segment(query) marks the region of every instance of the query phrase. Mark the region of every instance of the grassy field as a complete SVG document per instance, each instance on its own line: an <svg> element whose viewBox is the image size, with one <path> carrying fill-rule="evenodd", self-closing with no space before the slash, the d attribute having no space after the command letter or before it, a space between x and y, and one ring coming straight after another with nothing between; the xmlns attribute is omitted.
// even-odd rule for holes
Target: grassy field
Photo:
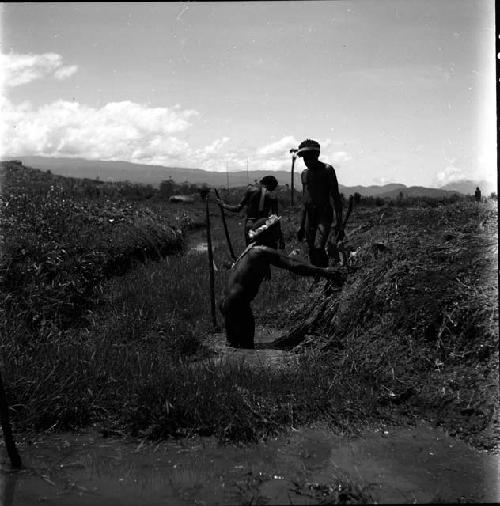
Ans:
<svg viewBox="0 0 500 506"><path fill-rule="evenodd" d="M479 206L471 202L406 202L356 207L348 230L351 248L356 251L357 268L340 293L323 282L311 289L311 280L275 269L253 305L257 321L287 332L284 344L304 352L295 368L253 367L224 362L193 367L193 358L205 356L204 340L211 331L207 255L190 252L189 247L204 241L204 229L196 230L204 220L203 204L173 205L154 200L140 201L84 198L62 183L56 192L49 177L39 173L35 192L32 175L22 172L4 177L2 222L5 241L2 262L3 323L0 330L5 379L16 430L73 429L97 424L103 430L157 438L189 434L216 435L222 439L249 441L270 435L290 426L320 419L345 432L373 423L427 417L478 441L493 419L498 383L498 315L496 305L496 207L491 203ZM231 264L217 207L211 205L216 273L216 293L220 297ZM282 211L287 252L305 249L294 240L298 211L287 209ZM244 249L240 215L227 216L236 253Z"/></svg>

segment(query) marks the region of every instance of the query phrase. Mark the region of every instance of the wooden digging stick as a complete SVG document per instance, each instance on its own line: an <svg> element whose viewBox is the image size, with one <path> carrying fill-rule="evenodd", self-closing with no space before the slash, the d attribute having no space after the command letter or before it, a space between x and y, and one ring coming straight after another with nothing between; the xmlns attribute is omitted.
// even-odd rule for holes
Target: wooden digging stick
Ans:
<svg viewBox="0 0 500 506"><path fill-rule="evenodd" d="M1 370L0 373L0 410L1 424L5 442L7 452L13 468L18 469L22 467L21 459L17 450L13 436L9 418L8 404L2 379Z"/></svg>
<svg viewBox="0 0 500 506"><path fill-rule="evenodd" d="M206 227L207 245L209 264L210 287L210 291L211 313L213 326L214 330L218 330L216 315L215 302L214 275L214 265L212 245L211 236L211 231L209 209L209 200L208 196L209 192L209 189L205 189L200 193L205 200L206 206Z"/></svg>
<svg viewBox="0 0 500 506"><path fill-rule="evenodd" d="M219 206L221 212L221 216L223 224L225 235L229 250L232 260L235 261L236 257L231 243L226 221L225 219L225 215L223 206L220 203ZM214 190L216 196L220 201L220 197L217 189L215 187Z"/></svg>
<svg viewBox="0 0 500 506"><path fill-rule="evenodd" d="M349 198L348 208L342 227L344 231L345 228L347 223L353 208L353 196L352 194Z"/></svg>
<svg viewBox="0 0 500 506"><path fill-rule="evenodd" d="M292 153L291 177L291 204L292 208L294 204L294 167L296 159L296 154L297 150L296 149L292 149L291 148L290 153Z"/></svg>

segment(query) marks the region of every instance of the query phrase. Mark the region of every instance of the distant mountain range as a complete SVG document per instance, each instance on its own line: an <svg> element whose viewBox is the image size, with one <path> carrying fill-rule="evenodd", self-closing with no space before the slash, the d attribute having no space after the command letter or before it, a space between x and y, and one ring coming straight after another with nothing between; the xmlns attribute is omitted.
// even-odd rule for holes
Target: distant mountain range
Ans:
<svg viewBox="0 0 500 506"><path fill-rule="evenodd" d="M442 188L449 191L455 191L464 194L473 194L476 188L479 187L481 191L484 196L489 196L493 192L497 193L498 189L494 182L483 180L478 181L470 180L461 180L455 182L446 184Z"/></svg>
<svg viewBox="0 0 500 506"><path fill-rule="evenodd" d="M213 187L241 187L260 179L270 171L261 170L248 172L248 177L246 171L230 172L213 172L197 169L138 164L122 161L99 161L80 158L57 158L33 156L14 157L28 167L49 170L54 174L80 178L99 179L103 181L128 181L136 183L150 184L157 188L162 181L171 178L177 183L204 184ZM440 188L429 188L417 186L408 187L403 184L395 184L347 187L340 184L340 191L347 196L357 192L363 196L397 197L402 192L404 196L424 196L437 197L448 196L454 193L472 194L478 185L485 196L498 189L492 182L463 180L448 184ZM272 171L280 185L290 184L290 173L285 171ZM294 173L294 185L297 190L301 190L300 175L301 169Z"/></svg>

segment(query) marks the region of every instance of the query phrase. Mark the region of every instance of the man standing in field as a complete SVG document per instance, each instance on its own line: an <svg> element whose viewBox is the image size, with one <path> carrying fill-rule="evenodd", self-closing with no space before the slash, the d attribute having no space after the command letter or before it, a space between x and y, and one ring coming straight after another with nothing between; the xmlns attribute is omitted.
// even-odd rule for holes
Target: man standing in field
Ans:
<svg viewBox="0 0 500 506"><path fill-rule="evenodd" d="M476 186L475 194L474 194L476 203L480 203L481 201L481 191L478 186L477 188Z"/></svg>
<svg viewBox="0 0 500 506"><path fill-rule="evenodd" d="M227 210L234 212L239 212L246 206L246 215L244 225L244 230L245 244L248 245L250 241L248 235L249 231L257 220L263 218L267 218L272 214L278 215L278 202L274 191L278 185L277 179L273 175L269 175L262 178L257 187L252 186L248 188L240 203L236 205L230 205L225 203L221 200L217 199L217 203ZM279 242L280 249L284 249L284 241L281 235Z"/></svg>
<svg viewBox="0 0 500 506"><path fill-rule="evenodd" d="M248 232L250 244L233 264L229 276L223 299L219 307L224 317L227 342L232 347L254 349L255 324L250 302L257 296L260 285L271 265L305 276L316 276L328 278L341 285L345 280L345 276L337 269L317 267L279 252L276 248L281 236L281 230L278 216L273 215L269 218L258 219Z"/></svg>
<svg viewBox="0 0 500 506"><path fill-rule="evenodd" d="M312 264L321 267L326 267L329 263L325 248L330 232L333 234L330 240L334 243L343 239L344 235L342 220L342 203L335 171L331 165L319 161L320 144L313 140L307 139L299 145L297 156L302 157L307 168L301 174L301 180L303 187L303 207L299 229L297 235L298 240L301 241L305 238L308 244L309 258ZM333 218L333 208L335 211L336 225L332 228Z"/></svg>

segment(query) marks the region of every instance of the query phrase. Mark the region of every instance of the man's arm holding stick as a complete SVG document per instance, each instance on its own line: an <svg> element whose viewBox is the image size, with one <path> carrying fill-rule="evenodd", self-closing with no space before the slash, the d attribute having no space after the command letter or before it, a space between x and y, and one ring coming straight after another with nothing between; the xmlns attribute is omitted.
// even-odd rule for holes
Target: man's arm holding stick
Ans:
<svg viewBox="0 0 500 506"><path fill-rule="evenodd" d="M250 194L250 193L247 189L247 191L244 196L240 203L235 205L226 204L222 199L221 200L217 191L216 193L216 201L219 206L224 209L233 212L240 212L243 208L248 202Z"/></svg>

